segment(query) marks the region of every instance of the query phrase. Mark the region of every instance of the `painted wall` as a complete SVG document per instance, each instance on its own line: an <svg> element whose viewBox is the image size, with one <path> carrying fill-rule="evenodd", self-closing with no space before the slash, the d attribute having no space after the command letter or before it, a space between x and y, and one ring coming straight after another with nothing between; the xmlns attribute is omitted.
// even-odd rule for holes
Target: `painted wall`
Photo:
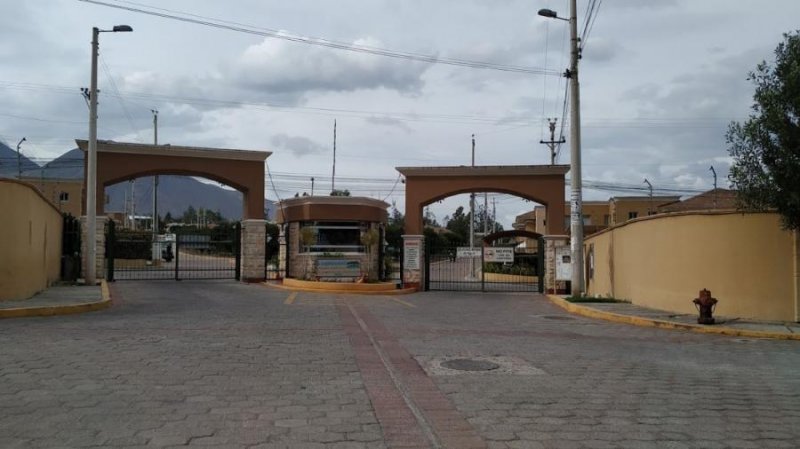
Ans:
<svg viewBox="0 0 800 449"><path fill-rule="evenodd" d="M593 262L593 273L588 283L588 294L596 296L610 296L631 300L634 304L682 313L697 313L692 301L701 289L708 288L719 301L716 312L720 316L786 321L800 321L800 308L798 268L800 264L800 249L797 235L781 229L778 215L769 213L747 214L724 212L690 212L640 218L592 236L585 240L587 260L591 251Z"/></svg>
<svg viewBox="0 0 800 449"><path fill-rule="evenodd" d="M83 214L81 209L83 184L83 180L37 179L32 178L28 179L23 178L23 180L37 187L47 199L63 212L71 214L76 217L80 217ZM65 200L59 200L63 197Z"/></svg>
<svg viewBox="0 0 800 449"><path fill-rule="evenodd" d="M63 221L58 209L43 196L34 185L10 179L0 179L0 210L4 210L4 216L0 224L0 301L7 300L25 299L44 289L59 279Z"/></svg>

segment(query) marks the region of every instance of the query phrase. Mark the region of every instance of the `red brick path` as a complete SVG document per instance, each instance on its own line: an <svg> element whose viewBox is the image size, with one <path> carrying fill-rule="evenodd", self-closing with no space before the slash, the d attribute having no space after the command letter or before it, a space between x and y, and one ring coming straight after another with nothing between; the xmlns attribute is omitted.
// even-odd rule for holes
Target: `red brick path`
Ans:
<svg viewBox="0 0 800 449"><path fill-rule="evenodd" d="M365 386L389 447L409 449L439 447L457 449L486 449L486 444L437 387L407 351L398 342L378 319L364 306L339 303L337 307L345 330L350 339Z"/></svg>

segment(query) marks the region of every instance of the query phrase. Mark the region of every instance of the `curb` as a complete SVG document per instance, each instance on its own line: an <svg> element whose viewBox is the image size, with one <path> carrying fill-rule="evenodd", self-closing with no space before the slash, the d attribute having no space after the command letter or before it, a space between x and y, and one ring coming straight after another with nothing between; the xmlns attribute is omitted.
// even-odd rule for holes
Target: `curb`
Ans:
<svg viewBox="0 0 800 449"><path fill-rule="evenodd" d="M728 327L712 327L653 319L636 316L613 313L599 310L569 302L559 296L551 295L546 295L551 302L571 313L591 318L601 319L608 321L645 327L652 327L668 329L686 330L697 333L744 337L777 339L784 340L800 340L800 334L782 333L741 329L736 329Z"/></svg>
<svg viewBox="0 0 800 449"><path fill-rule="evenodd" d="M101 280L101 291L102 299L99 301L53 306L28 307L0 309L0 319L8 318L55 316L82 313L100 310L110 307L112 303L108 286L105 280Z"/></svg>
<svg viewBox="0 0 800 449"><path fill-rule="evenodd" d="M350 291L340 290L318 289L295 287L289 287L266 282L261 282L260 284L269 288L288 291L331 294L340 295L354 295L377 296L389 296L410 294L416 292L416 289L411 288L379 291Z"/></svg>

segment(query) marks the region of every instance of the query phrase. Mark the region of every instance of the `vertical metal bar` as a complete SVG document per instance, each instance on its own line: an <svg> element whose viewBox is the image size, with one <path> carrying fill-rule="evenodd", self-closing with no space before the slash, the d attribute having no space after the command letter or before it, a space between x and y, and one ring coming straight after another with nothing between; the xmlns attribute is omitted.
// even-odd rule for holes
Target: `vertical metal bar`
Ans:
<svg viewBox="0 0 800 449"><path fill-rule="evenodd" d="M180 247L179 249L180 235L176 228L175 239L175 251L174 258L175 264L174 268L175 274L175 280L178 281L180 280L179 273L179 261Z"/></svg>
<svg viewBox="0 0 800 449"><path fill-rule="evenodd" d="M240 281L241 279L241 272L240 274L241 266L241 229L242 227L240 222L237 222L234 227L234 235L232 238L234 242L235 260L235 280Z"/></svg>
<svg viewBox="0 0 800 449"><path fill-rule="evenodd" d="M115 228L115 224L113 220L109 220L106 247L107 269L107 278L109 282L114 282L114 248L116 243Z"/></svg>
<svg viewBox="0 0 800 449"><path fill-rule="evenodd" d="M544 239L540 237L538 240L537 263L537 268L538 290L539 293L544 293L544 280L545 260L545 256L544 252L545 250Z"/></svg>
<svg viewBox="0 0 800 449"><path fill-rule="evenodd" d="M481 253L481 266L480 264L481 272L481 291L485 293L485 280L484 259L484 252L482 244L480 249Z"/></svg>
<svg viewBox="0 0 800 449"><path fill-rule="evenodd" d="M430 291L430 260L432 256L432 248L429 242L426 241L424 247L424 254L425 252L424 261L425 259L424 268L424 291Z"/></svg>

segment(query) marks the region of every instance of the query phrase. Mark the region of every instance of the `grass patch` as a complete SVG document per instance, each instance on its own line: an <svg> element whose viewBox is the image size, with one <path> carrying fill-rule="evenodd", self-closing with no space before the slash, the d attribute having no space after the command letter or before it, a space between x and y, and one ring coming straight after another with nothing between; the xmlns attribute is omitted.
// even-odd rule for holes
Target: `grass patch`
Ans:
<svg viewBox="0 0 800 449"><path fill-rule="evenodd" d="M575 303L630 303L630 301L618 299L610 297L600 297L578 296L571 296L565 298L568 302Z"/></svg>

